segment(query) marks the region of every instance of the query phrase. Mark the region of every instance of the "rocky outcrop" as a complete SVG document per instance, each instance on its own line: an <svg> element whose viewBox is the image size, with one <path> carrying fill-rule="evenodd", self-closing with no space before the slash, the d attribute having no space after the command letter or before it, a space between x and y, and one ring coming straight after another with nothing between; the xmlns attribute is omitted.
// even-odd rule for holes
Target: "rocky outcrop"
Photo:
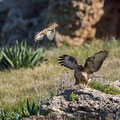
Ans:
<svg viewBox="0 0 120 120"><path fill-rule="evenodd" d="M59 27L59 31L56 35L56 39L59 46L61 42L65 42L70 45L78 45L83 43L84 41L89 40L90 40L95 36L96 30L96 29L92 27L99 21L103 13L104 12L102 8L104 4L104 0L79 0L81 1L75 0L65 0L67 1L61 0L50 0L47 16L46 20L47 18L48 23L53 20L54 20L58 23L60 28Z"/></svg>
<svg viewBox="0 0 120 120"><path fill-rule="evenodd" d="M95 120L119 120L120 118L120 95L112 95L106 94L96 90L94 90L90 88L86 88L85 90L79 89L81 90L67 90L60 94L54 97L53 97L52 101L50 101L45 105L43 107L44 110L48 110L48 109L52 111L50 114L55 117L56 115L56 119L60 120L65 119L74 119L79 118L82 120L94 119ZM73 92L76 96L76 100L74 101L70 101L70 94Z"/></svg>
<svg viewBox="0 0 120 120"><path fill-rule="evenodd" d="M43 24L43 22L45 18L45 11L49 3L49 1L47 0L34 0L30 1L26 0L22 0L18 1L14 0L5 0L1 2L0 3L0 45L4 45L7 43L12 44L10 43L15 43L16 40L22 41L20 40L25 40L30 44L32 44L34 41L34 35L35 35L38 30L39 32L41 28L42 30Z"/></svg>
<svg viewBox="0 0 120 120"><path fill-rule="evenodd" d="M64 92L61 92L55 96L45 104L44 104L40 110L43 113L50 113L46 116L41 116L43 115L37 116L31 116L30 118L22 119L25 120L40 120L38 119L45 120L86 120L119 120L120 118L120 94L118 95L114 95L106 94L97 90L92 89L88 87L84 89L78 89L80 90L75 89L74 90L75 86L73 86L73 78L72 78L68 81L67 85L69 86L66 86L66 80L62 81L61 85L60 83L60 89L62 86L62 90L59 90ZM111 85L119 90L120 90L120 80L116 80L118 81L110 82L110 86ZM104 82L100 80L97 81L104 84L108 84L108 81ZM71 93L75 94L73 95L74 99L72 98L71 100ZM91 79L90 83L94 82L94 80L92 81ZM66 90L64 89L67 88ZM72 100L74 101L71 101Z"/></svg>
<svg viewBox="0 0 120 120"><path fill-rule="evenodd" d="M44 112L47 111L51 112L46 116L31 116L30 118L22 119L25 120L40 120L38 119L45 120L78 120L76 119L81 120L119 120L120 118L120 95L114 95L106 94L96 90L94 90L90 88L85 88L84 90L82 89L78 90L72 89L65 90L65 91L53 97L53 99L48 102L44 105L43 105L41 110ZM72 92L73 92L76 97L75 101L70 101L70 96Z"/></svg>

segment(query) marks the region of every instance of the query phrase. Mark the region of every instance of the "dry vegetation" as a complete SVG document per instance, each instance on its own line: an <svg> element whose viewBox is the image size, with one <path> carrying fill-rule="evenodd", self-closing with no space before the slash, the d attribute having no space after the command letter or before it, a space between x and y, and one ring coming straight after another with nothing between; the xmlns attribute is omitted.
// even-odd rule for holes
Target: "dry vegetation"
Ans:
<svg viewBox="0 0 120 120"><path fill-rule="evenodd" d="M45 55L48 60L33 69L31 68L25 69L21 69L2 72L0 74L0 106L5 106L12 105L21 101L25 99L30 98L34 101L36 99L38 95L43 98L49 98L50 92L55 93L56 86L60 84L60 81L64 80L65 81L73 80L73 72L68 69L59 66L57 60L59 55L66 54L77 57L81 62L81 64L83 64L86 58L101 50L107 49L110 52L108 57L100 70L97 74L101 75L104 81L109 80L107 81L112 81L120 79L120 41L114 41L116 40L108 41L110 42L104 41L94 40L92 43L88 44L87 43L82 46L72 46L72 47L64 45L63 47L59 48L51 48L50 50L46 50Z"/></svg>

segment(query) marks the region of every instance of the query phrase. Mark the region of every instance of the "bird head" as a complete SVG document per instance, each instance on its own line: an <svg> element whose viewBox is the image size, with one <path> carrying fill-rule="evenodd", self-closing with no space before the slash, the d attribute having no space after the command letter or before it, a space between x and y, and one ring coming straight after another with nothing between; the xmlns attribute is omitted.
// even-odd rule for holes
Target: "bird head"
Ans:
<svg viewBox="0 0 120 120"><path fill-rule="evenodd" d="M54 24L53 22L54 27L58 27L58 24L54 22Z"/></svg>

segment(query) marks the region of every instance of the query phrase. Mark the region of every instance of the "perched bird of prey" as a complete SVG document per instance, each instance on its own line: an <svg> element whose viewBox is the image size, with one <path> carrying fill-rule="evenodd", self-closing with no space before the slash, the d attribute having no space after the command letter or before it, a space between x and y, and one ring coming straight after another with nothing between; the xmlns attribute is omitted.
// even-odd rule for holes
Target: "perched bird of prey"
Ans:
<svg viewBox="0 0 120 120"><path fill-rule="evenodd" d="M38 41L43 39L46 34L47 37L50 41L54 39L55 33L55 28L58 27L58 23L57 25L55 22L50 24L49 23L48 27L43 30L35 35L34 40L35 42L39 42Z"/></svg>
<svg viewBox="0 0 120 120"><path fill-rule="evenodd" d="M84 66L82 66L77 58L67 55L60 56L58 60L60 65L68 68L72 70L74 70L74 76L76 80L75 85L77 85L82 84L82 88L85 88L86 84L87 85L90 78L90 75L94 74L93 73L98 71L102 65L104 60L105 60L108 55L108 51L104 50L105 51L101 51L86 59Z"/></svg>

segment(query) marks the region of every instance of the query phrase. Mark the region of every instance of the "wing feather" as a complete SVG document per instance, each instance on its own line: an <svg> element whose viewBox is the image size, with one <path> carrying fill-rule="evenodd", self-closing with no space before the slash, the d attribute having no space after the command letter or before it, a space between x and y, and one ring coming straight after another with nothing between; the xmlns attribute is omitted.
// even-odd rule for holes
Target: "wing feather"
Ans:
<svg viewBox="0 0 120 120"><path fill-rule="evenodd" d="M37 41L42 40L45 35L44 29L43 31L42 31L35 35L34 40L35 42L39 42Z"/></svg>
<svg viewBox="0 0 120 120"><path fill-rule="evenodd" d="M47 37L50 41L54 39L55 35L55 28L58 27L58 24L54 22L50 24L49 23L48 27L47 27L43 30L37 34L35 35L34 40L35 42L39 42L37 41L42 40L45 35L46 35L48 36ZM47 34L46 33L47 31Z"/></svg>
<svg viewBox="0 0 120 120"><path fill-rule="evenodd" d="M87 58L84 66L84 72L85 70L88 74L92 74L93 72L97 72L100 68L102 66L103 62L106 58L108 55L108 51L104 50L105 51L101 51L95 54L91 57Z"/></svg>
<svg viewBox="0 0 120 120"><path fill-rule="evenodd" d="M75 70L80 64L78 60L78 59L75 58L71 56L67 55L64 55L60 56L58 60L60 65L63 66L64 66L72 70Z"/></svg>

